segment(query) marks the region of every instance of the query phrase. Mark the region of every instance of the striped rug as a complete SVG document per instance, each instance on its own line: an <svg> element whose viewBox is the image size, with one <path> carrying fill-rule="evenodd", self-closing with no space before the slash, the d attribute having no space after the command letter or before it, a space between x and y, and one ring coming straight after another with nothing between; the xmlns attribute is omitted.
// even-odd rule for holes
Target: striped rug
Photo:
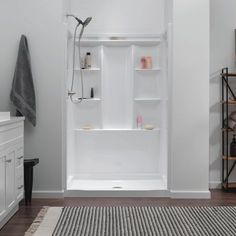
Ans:
<svg viewBox="0 0 236 236"><path fill-rule="evenodd" d="M53 236L236 236L236 208L232 207L66 207L63 208L59 219L53 233Z"/></svg>

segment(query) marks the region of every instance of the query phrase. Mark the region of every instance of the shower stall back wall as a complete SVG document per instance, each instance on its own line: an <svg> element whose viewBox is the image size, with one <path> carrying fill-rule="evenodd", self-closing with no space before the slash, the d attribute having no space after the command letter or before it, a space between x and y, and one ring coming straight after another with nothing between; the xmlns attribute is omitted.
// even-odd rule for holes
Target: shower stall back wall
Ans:
<svg viewBox="0 0 236 236"><path fill-rule="evenodd" d="M102 193L108 196L124 196L139 192L147 196L162 194L167 191L168 160L168 107L167 46L163 31L154 35L143 34L129 35L125 34L120 38L107 37L107 34L93 35L88 34L82 39L81 53L83 57L90 51L92 59L92 68L83 70L84 84L84 98L90 98L91 87L94 91L94 98L86 99L78 104L73 104L68 98L67 103L67 194L74 193L77 197L96 192L99 197ZM69 27L68 40L68 88L70 87L72 70L72 55L73 41L69 32L73 32L73 27ZM80 67L78 57L78 50L76 50L75 83L75 97L80 95L81 91L80 74ZM152 58L152 67L148 69L142 69L139 62L144 55ZM137 116L142 116L143 128L137 128ZM144 125L152 125L154 130L145 130ZM97 21L95 16L92 21Z"/></svg>

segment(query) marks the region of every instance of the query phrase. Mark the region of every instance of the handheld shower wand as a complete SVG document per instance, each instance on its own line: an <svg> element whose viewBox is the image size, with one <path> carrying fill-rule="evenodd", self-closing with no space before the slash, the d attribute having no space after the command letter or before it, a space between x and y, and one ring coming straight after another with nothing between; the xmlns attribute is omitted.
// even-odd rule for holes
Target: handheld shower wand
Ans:
<svg viewBox="0 0 236 236"><path fill-rule="evenodd" d="M81 39L83 35L84 31L84 28L91 22L92 18L93 17L88 17L83 23L81 20L82 27L81 31L80 32L79 38ZM80 22L80 19L76 18L79 20Z"/></svg>
<svg viewBox="0 0 236 236"><path fill-rule="evenodd" d="M82 20L71 14L68 14L67 17L73 17L77 22L74 33L73 48L73 60L72 77L71 90L67 92L70 98L73 103L79 103L83 101L84 97L84 88L83 77L83 73L81 63L81 39L83 35L84 29L90 22L92 19L92 17L88 17L84 22ZM82 24L82 28L80 32L78 45L79 57L80 72L81 86L81 92L82 94L80 98L74 99L73 100L73 95L77 94L74 91L73 93L74 86L75 68L75 47L77 30L80 24L81 26Z"/></svg>

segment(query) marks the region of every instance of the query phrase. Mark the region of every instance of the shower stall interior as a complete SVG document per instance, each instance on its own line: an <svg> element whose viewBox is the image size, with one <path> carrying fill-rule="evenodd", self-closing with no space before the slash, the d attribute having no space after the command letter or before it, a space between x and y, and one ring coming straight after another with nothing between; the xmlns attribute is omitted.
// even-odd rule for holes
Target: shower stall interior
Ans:
<svg viewBox="0 0 236 236"><path fill-rule="evenodd" d="M69 196L73 193L79 196L93 192L114 196L130 196L138 193L149 196L163 195L168 189L168 110L169 104L168 97L168 54L166 29L158 34L86 34L81 40L81 60L79 60L78 40L75 41L75 65L73 70L73 25L68 24L68 40L67 87L70 92L72 74L74 73L74 98L81 97L81 82L80 77L83 73L83 92L84 99L79 103L74 103L68 98L66 103L67 107L67 169L66 190ZM90 53L91 67L81 69L84 58L88 52ZM96 25L96 16L93 20ZM166 17L163 13L161 17Z"/></svg>

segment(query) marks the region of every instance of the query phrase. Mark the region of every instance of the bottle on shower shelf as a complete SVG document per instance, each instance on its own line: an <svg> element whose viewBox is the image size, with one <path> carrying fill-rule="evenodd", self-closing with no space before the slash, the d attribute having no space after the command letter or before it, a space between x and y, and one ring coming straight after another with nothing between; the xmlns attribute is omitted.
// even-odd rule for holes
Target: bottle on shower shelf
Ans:
<svg viewBox="0 0 236 236"><path fill-rule="evenodd" d="M147 65L147 69L152 69L152 57L151 56L147 56L146 59Z"/></svg>
<svg viewBox="0 0 236 236"><path fill-rule="evenodd" d="M85 66L85 69L91 69L92 66L91 63L92 65L91 61L92 63L91 54L90 52L87 52L85 58L85 64L84 62Z"/></svg>
<svg viewBox="0 0 236 236"><path fill-rule="evenodd" d="M142 129L143 125L143 120L142 116L139 115L136 117L136 121L137 129Z"/></svg>
<svg viewBox="0 0 236 236"><path fill-rule="evenodd" d="M94 90L95 89L91 88L90 93L90 98L93 99L94 97Z"/></svg>
<svg viewBox="0 0 236 236"><path fill-rule="evenodd" d="M85 58L81 57L80 60L80 69L85 69Z"/></svg>

